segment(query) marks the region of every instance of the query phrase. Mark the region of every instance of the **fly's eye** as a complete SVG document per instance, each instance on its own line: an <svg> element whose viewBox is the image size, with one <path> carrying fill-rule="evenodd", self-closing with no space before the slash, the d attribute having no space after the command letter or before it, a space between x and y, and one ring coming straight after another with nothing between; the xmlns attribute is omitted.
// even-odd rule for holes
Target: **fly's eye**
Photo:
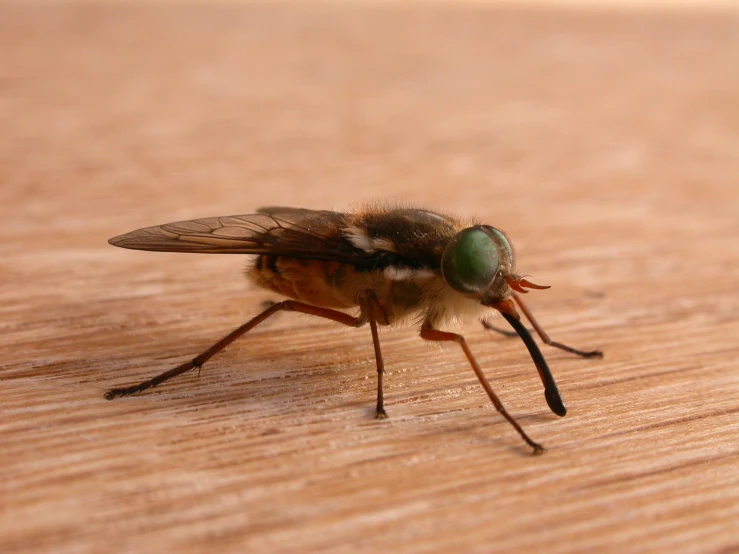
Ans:
<svg viewBox="0 0 739 554"><path fill-rule="evenodd" d="M486 290L494 278L499 268L499 261L498 248L492 236L485 230L479 227L474 227L463 230L453 237L445 249L442 256L442 273L446 282L456 291L465 294L480 294Z"/></svg>
<svg viewBox="0 0 739 554"><path fill-rule="evenodd" d="M508 258L511 263L513 263L513 251L511 246L507 238L504 233L497 229L493 227L489 226L485 226L486 230L491 233L498 239L499 243L505 250L508 255Z"/></svg>

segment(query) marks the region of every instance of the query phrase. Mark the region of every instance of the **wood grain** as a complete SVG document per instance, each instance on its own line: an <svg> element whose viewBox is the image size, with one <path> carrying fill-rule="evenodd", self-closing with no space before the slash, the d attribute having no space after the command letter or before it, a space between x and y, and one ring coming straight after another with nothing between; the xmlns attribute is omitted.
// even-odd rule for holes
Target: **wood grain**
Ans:
<svg viewBox="0 0 739 554"><path fill-rule="evenodd" d="M735 11L610 11L429 5L105 5L65 3L53 6L2 3L0 15L0 208L3 224L0 312L0 550L4 552L344 552L540 551L739 552L739 346L739 14ZM390 197L454 212L475 214L513 236L521 270L553 289L528 295L531 308L555 340L605 351L605 360L582 360L552 349L544 350L570 411L562 420L548 412L534 367L520 341L490 335L473 322L461 328L508 409L549 451L535 458L490 405L459 350L424 344L413 327L381 331L387 374L387 422L372 419L375 373L369 329L349 330L298 315L280 315L214 359L202 371L138 396L106 403L103 391L149 377L186 360L256 313L269 295L247 286L241 257L139 253L110 248L106 239L141 226L188 218L251 212L262 204L331 208Z"/></svg>

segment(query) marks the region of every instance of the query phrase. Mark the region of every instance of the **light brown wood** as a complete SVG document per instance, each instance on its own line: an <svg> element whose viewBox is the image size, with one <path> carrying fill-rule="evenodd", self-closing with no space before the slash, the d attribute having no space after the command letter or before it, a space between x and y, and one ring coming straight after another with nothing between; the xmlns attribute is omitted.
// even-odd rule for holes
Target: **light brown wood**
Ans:
<svg viewBox="0 0 739 554"><path fill-rule="evenodd" d="M739 16L737 12L552 10L468 5L183 5L3 4L0 8L0 203L4 238L0 266L0 552L272 552L339 551L430 552L739 551L739 485ZM102 394L111 387L135 383L187 360L251 317L271 295L248 287L242 257L136 253L107 246L106 239L138 227L188 218L243 213L274 203L327 209L387 197L453 212L473 214L507 231L516 243L520 270L551 289L526 295L531 309L554 341L605 351L605 360L583 360L543 346L570 413L561 420L549 412L535 368L520 341L491 335L473 322L460 328L499 396L528 433L549 450L536 458L490 404L457 344L438 349L417 338L417 328L382 329L388 421L373 419L376 376L369 328L353 330L297 314L280 314L207 363L200 376L188 374L138 396L106 402Z"/></svg>

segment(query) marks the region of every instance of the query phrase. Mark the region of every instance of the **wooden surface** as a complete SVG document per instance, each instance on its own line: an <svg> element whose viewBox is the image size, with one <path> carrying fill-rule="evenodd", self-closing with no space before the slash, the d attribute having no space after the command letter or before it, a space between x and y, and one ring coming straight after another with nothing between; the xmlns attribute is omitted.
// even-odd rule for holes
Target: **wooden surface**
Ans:
<svg viewBox="0 0 739 554"><path fill-rule="evenodd" d="M5 552L248 552L363 551L372 552L524 551L739 552L739 218L739 13L687 9L622 11L430 5L164 5L0 4L0 210L2 214L0 325L0 551ZM105 389L139 381L188 359L257 312L270 295L247 286L242 257L140 253L112 248L106 239L141 226L192 217L246 213L269 203L339 209L364 200L391 197L457 213L472 213L508 231L516 243L520 270L552 289L528 295L531 308L555 340L606 351L605 360L581 360L550 348L544 350L570 411L563 420L549 413L531 360L520 341L489 335L474 322L461 328L506 406L549 452L535 458L489 403L458 348L438 349L418 339L414 327L383 330L389 421L373 420L375 373L369 329L349 330L298 315L282 314L230 348L202 369L145 394L112 402L102 399Z"/></svg>

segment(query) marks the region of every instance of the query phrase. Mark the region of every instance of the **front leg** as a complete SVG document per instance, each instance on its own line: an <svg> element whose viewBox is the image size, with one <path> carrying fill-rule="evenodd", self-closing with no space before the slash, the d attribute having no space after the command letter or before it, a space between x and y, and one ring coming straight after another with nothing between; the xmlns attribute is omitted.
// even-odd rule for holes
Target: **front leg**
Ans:
<svg viewBox="0 0 739 554"><path fill-rule="evenodd" d="M482 318L480 322L486 330L490 331L495 332L506 337L513 338L517 337L518 335L515 331L511 331L504 329L499 328L491 323L490 319Z"/></svg>
<svg viewBox="0 0 739 554"><path fill-rule="evenodd" d="M552 341L548 335L539 324L517 293L512 291L512 296L522 312L531 323L537 333L545 344L552 346L585 358L603 358L603 352L599 350L587 351L580 350L558 342Z"/></svg>
<svg viewBox="0 0 739 554"><path fill-rule="evenodd" d="M525 432L515 419L507 412L502 403L488 382L479 365L468 346L463 336L453 333L437 330L428 321L423 324L420 335L423 340L444 342L446 341L455 342L460 345L476 375L495 407L503 416L516 430L528 445L532 447L534 454L540 454L544 452L544 447L531 439Z"/></svg>

